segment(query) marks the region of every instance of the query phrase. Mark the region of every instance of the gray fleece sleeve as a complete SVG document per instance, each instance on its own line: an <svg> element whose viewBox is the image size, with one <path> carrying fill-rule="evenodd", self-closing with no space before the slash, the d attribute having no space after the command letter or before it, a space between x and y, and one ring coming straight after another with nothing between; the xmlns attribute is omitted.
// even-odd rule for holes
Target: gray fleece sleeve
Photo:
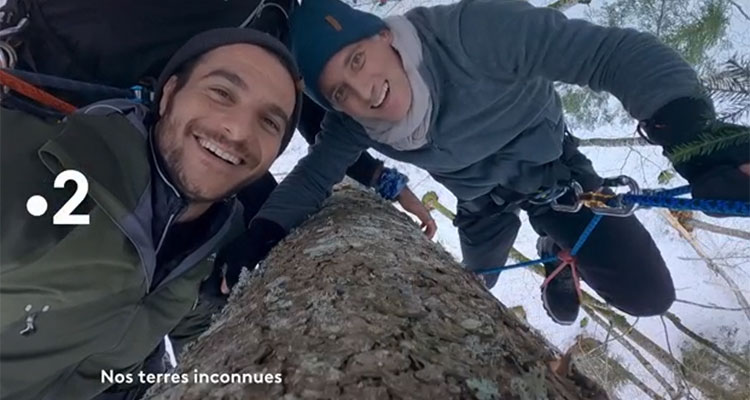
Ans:
<svg viewBox="0 0 750 400"><path fill-rule="evenodd" d="M640 120L649 118L660 108L672 100L682 97L700 95L700 83L694 70L678 53L662 43L653 35L629 29L603 27L583 20L569 19L562 13L550 8L538 8L525 1L511 0L465 0L461 6L458 32L465 55L483 73L494 78L531 80L540 77L551 80L587 86L596 91L604 90L616 96L633 117Z"/></svg>
<svg viewBox="0 0 750 400"><path fill-rule="evenodd" d="M303 222L311 215L318 211L322 203L331 193L332 187L342 180L349 166L353 164L367 147L364 143L358 140L356 134L349 134L341 122L341 117L336 116L329 113L323 121L322 130L308 154L300 160L287 177L277 186L256 216L275 222L288 231L294 228Z"/></svg>

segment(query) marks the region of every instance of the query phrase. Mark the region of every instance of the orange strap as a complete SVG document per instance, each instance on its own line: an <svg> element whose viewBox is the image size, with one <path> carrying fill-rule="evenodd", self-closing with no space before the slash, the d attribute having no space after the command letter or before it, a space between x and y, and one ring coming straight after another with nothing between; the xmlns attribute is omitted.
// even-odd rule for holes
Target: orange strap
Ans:
<svg viewBox="0 0 750 400"><path fill-rule="evenodd" d="M579 302L583 302L582 292L580 286L580 280L577 269L577 260L574 255L573 257L568 250L563 250L558 253L558 257L561 261L559 265L543 282L541 286L543 288L548 285L550 281L556 277L564 268L570 266Z"/></svg>
<svg viewBox="0 0 750 400"><path fill-rule="evenodd" d="M0 70L0 86L6 86L11 89L44 105L66 114L74 112L77 108L71 104L66 102L47 92L30 84L23 80L5 71Z"/></svg>

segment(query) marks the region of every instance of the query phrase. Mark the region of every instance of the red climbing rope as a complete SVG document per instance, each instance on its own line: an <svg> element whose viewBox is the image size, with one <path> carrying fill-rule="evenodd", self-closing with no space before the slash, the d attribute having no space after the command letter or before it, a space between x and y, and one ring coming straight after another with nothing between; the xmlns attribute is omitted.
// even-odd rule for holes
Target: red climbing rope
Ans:
<svg viewBox="0 0 750 400"><path fill-rule="evenodd" d="M571 255L570 251L564 250L558 253L558 257L561 261L559 266L543 281L541 287L544 288L548 285L550 281L556 277L565 267L570 267L572 273L576 291L580 303L582 300L582 294L580 286L580 281L577 269L577 260L575 256Z"/></svg>
<svg viewBox="0 0 750 400"><path fill-rule="evenodd" d="M76 107L71 104L66 102L43 90L34 86L19 78L14 76L6 71L0 70L0 86L5 86L29 98L34 100L43 105L53 108L58 111L68 114L75 111Z"/></svg>

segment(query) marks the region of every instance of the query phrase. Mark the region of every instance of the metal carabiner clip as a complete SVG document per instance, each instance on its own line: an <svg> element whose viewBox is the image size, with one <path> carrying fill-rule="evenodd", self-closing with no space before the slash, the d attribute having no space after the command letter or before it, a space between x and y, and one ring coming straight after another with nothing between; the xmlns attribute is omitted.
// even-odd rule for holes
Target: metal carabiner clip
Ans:
<svg viewBox="0 0 750 400"><path fill-rule="evenodd" d="M608 216L627 217L633 215L638 208L638 204L634 203L624 203L624 194L616 194L608 201L606 205L600 206L590 205L589 208L596 214ZM606 178L602 186L610 187L627 186L630 191L626 194L635 195L641 195L641 189L635 180L626 175L623 175L612 178Z"/></svg>
<svg viewBox="0 0 750 400"><path fill-rule="evenodd" d="M561 212L574 213L579 212L583 204L580 197L583 192L581 185L577 181L572 181L569 185L565 187L565 190L556 197L550 202L550 206L553 210ZM557 201L566 194L569 190L573 190L574 202L571 204L562 204Z"/></svg>

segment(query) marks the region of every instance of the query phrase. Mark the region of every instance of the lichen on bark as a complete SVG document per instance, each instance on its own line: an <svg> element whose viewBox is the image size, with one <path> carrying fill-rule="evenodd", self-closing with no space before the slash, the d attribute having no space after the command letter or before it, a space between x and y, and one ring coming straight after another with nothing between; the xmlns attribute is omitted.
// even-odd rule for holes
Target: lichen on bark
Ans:
<svg viewBox="0 0 750 400"><path fill-rule="evenodd" d="M560 355L539 334L517 318L485 289L478 278L464 271L448 252L424 237L414 222L389 204L361 189L342 187L326 203L323 209L290 235L273 250L265 262L240 287L210 331L193 344L176 372L235 373L282 373L282 384L178 384L153 387L149 399L242 399L257 398L310 399L543 399L598 399L607 397L594 383L574 371L565 377L553 373L547 364Z"/></svg>

